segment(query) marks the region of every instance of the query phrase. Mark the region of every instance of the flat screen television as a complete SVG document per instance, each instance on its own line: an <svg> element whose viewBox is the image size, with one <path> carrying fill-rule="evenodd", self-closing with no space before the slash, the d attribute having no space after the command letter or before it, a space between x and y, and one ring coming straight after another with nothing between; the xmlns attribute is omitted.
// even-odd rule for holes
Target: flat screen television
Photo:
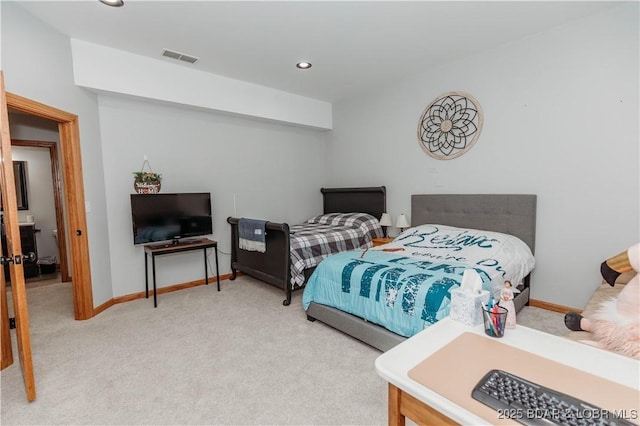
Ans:
<svg viewBox="0 0 640 426"><path fill-rule="evenodd" d="M142 244L165 241L172 241L177 244L180 239L197 237L212 234L213 229L212 218L211 197L210 193L163 193L161 194L131 194L131 208L134 244Z"/></svg>

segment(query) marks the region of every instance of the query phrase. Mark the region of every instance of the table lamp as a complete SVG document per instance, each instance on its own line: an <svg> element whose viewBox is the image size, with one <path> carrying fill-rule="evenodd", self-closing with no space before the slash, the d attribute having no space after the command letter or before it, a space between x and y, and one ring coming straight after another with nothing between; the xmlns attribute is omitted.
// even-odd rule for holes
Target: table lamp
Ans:
<svg viewBox="0 0 640 426"><path fill-rule="evenodd" d="M390 214L386 213L382 213L382 215L379 221L380 224L383 229L384 237L387 238L387 227L392 226L393 226L392 221Z"/></svg>
<svg viewBox="0 0 640 426"><path fill-rule="evenodd" d="M396 227L400 229L400 233L402 233L406 228L410 227L410 225L406 218L405 214L400 214L397 220Z"/></svg>

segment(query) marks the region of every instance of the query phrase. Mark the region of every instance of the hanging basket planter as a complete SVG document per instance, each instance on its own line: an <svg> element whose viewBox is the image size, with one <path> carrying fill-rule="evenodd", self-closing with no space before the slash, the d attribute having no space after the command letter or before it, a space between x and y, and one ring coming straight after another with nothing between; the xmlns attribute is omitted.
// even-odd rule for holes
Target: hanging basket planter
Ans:
<svg viewBox="0 0 640 426"><path fill-rule="evenodd" d="M160 192L161 186L161 182L162 178L161 174L155 173L152 170L147 160L145 160L142 166L141 171L133 173L135 178L134 179L134 187L135 191L139 194L155 194ZM145 171L145 167L147 167L149 171Z"/></svg>
<svg viewBox="0 0 640 426"><path fill-rule="evenodd" d="M155 194L160 192L161 186L161 182L149 183L134 181L134 187L135 191L139 194Z"/></svg>

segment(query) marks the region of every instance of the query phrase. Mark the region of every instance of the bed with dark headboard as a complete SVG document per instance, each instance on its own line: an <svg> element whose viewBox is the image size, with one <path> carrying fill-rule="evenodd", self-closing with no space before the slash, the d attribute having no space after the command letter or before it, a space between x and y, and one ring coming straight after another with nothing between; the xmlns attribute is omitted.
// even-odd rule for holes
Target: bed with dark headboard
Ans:
<svg viewBox="0 0 640 426"><path fill-rule="evenodd" d="M230 217L226 220L231 226L231 267L232 273L231 280L235 279L238 271L285 290L286 298L282 303L286 306L290 304L292 291L300 286L291 285L291 227L286 223L280 223L268 221L265 226L266 242L266 252L247 251L239 248L239 235L238 228L239 218ZM323 213L366 213L378 219L386 209L386 189L383 185L376 187L326 188L321 188L323 199ZM313 268L309 268L304 271L305 279L311 275Z"/></svg>
<svg viewBox="0 0 640 426"><path fill-rule="evenodd" d="M522 194L418 194L411 197L411 218L412 226L423 224L436 224L498 232L515 236L522 240L534 254L536 227L536 209L537 199L536 195ZM307 318L312 321L319 320L349 335L383 351L387 350L406 339L406 337L401 336L365 319L319 303L311 302L307 309ZM514 301L517 310L528 304L530 292L530 273L524 280Z"/></svg>

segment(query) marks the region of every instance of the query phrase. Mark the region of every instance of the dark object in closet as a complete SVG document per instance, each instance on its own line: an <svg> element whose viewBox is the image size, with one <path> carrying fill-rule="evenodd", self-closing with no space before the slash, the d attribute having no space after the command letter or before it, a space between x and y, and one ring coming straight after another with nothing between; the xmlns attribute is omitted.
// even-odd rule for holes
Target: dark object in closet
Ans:
<svg viewBox="0 0 640 426"><path fill-rule="evenodd" d="M40 258L37 262L41 275L52 274L57 271L56 258L53 256L45 256L47 257Z"/></svg>
<svg viewBox="0 0 640 426"><path fill-rule="evenodd" d="M20 224L20 236L22 251L24 255L28 255L30 253L34 253L35 257L34 261L26 260L23 263L24 275L25 279L39 276L39 268L37 262L37 254L36 233L40 231L35 228L35 224ZM4 224L2 224L1 239L2 251L5 256L8 256L6 238ZM5 276L6 282L10 281L9 265L4 265Z"/></svg>

